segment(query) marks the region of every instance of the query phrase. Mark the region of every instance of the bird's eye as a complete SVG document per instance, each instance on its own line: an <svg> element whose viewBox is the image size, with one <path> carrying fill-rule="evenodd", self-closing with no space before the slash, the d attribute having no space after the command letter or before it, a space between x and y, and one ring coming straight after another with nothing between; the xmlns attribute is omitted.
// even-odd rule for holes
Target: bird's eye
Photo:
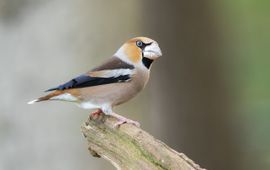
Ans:
<svg viewBox="0 0 270 170"><path fill-rule="evenodd" d="M144 43L143 42L139 40L139 41L136 42L136 45L141 48L141 46L142 48Z"/></svg>

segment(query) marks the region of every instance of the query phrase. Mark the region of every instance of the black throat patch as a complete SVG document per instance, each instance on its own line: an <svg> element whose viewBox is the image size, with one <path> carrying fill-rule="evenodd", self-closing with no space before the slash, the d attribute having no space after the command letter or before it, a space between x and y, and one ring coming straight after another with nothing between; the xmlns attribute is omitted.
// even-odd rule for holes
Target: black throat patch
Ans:
<svg viewBox="0 0 270 170"><path fill-rule="evenodd" d="M153 61L153 60L150 59L145 57L142 57L142 61L144 65L147 69L149 69Z"/></svg>

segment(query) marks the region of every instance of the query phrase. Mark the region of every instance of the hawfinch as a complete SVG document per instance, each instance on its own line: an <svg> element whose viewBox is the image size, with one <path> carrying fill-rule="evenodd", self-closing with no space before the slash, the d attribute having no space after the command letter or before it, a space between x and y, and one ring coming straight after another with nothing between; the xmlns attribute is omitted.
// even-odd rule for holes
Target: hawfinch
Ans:
<svg viewBox="0 0 270 170"><path fill-rule="evenodd" d="M36 102L51 100L65 101L72 102L84 109L95 109L96 111L91 114L91 116L98 115L102 113L115 117L118 121L114 126L119 126L125 123L130 123L139 126L141 125L137 122L126 118L113 112L112 108L125 102L132 98L145 87L148 81L152 62L162 55L161 51L157 42L149 38L143 37L137 37L129 40L121 46L115 54L103 64L63 84L53 88L48 89L46 92L50 92L49 94L32 101L28 102L28 104L32 104Z"/></svg>

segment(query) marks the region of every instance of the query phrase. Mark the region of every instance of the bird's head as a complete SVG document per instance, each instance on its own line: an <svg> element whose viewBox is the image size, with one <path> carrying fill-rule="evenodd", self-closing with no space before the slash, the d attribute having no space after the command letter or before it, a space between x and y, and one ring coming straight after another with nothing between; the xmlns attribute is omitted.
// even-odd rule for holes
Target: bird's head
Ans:
<svg viewBox="0 0 270 170"><path fill-rule="evenodd" d="M137 37L129 40L121 46L121 48L117 51L115 55L123 60L136 65L142 64L148 68L150 67L152 62L161 56L162 56L162 53L157 42L149 38L145 37Z"/></svg>

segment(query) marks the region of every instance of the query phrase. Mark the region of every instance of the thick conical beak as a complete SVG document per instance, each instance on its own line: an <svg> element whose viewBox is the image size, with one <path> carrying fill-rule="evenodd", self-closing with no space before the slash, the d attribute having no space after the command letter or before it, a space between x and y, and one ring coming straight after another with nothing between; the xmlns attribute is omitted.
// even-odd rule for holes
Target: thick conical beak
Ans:
<svg viewBox="0 0 270 170"><path fill-rule="evenodd" d="M144 52L143 50L144 56L145 57L146 57L152 60L154 60L162 56L162 53L160 48L159 47L158 43L154 42L150 45L145 47Z"/></svg>

